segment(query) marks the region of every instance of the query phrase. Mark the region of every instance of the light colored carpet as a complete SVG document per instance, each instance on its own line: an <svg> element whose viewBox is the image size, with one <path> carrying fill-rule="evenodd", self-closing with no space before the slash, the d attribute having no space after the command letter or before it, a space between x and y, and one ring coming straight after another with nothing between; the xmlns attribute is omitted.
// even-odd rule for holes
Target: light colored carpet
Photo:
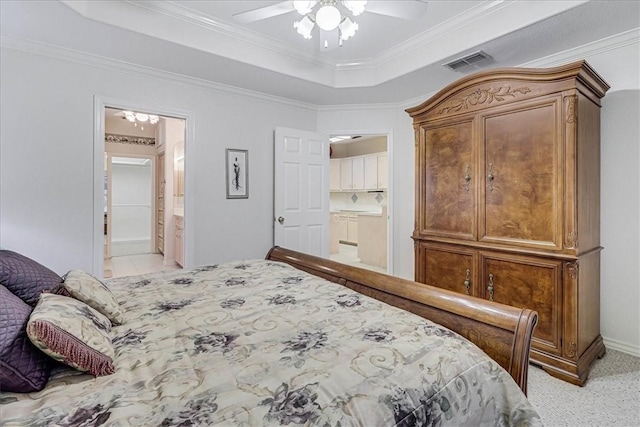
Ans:
<svg viewBox="0 0 640 427"><path fill-rule="evenodd" d="M640 358L609 349L603 358L595 362L585 386L581 387L575 386L555 378L536 366L530 364L528 388L528 398L540 415L545 426L550 427L560 426L601 427L640 427Z"/></svg>

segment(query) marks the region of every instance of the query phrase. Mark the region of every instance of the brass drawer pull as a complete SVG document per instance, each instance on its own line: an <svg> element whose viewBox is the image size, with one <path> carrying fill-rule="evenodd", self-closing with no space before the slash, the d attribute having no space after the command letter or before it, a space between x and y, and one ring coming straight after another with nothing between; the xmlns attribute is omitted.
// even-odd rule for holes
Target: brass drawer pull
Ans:
<svg viewBox="0 0 640 427"><path fill-rule="evenodd" d="M464 283L466 290L466 295L470 295L470 284L471 286L470 277L470 269L466 269L466 278L464 282Z"/></svg>
<svg viewBox="0 0 640 427"><path fill-rule="evenodd" d="M470 189L471 174L470 176L471 166L469 165L467 165L466 169L466 173L464 177L465 183L465 190L468 192Z"/></svg>
<svg viewBox="0 0 640 427"><path fill-rule="evenodd" d="M494 284L493 280L494 278L493 274L489 274L489 285L487 289L488 289L489 295L489 300L492 301L494 300Z"/></svg>

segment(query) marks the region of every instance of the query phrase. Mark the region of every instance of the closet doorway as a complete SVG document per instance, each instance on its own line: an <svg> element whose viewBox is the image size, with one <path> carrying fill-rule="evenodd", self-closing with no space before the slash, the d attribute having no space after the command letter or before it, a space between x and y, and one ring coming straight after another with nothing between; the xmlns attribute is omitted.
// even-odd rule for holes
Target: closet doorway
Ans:
<svg viewBox="0 0 640 427"><path fill-rule="evenodd" d="M107 254L106 258L146 254L153 253L152 241L153 199L152 171L153 157L149 156L133 157L124 157L105 152L107 165L106 178L107 200L105 213Z"/></svg>
<svg viewBox="0 0 640 427"><path fill-rule="evenodd" d="M104 249L103 274L105 278L126 276L182 268L185 263L184 217L185 213L185 160L186 120L154 114L104 106Z"/></svg>

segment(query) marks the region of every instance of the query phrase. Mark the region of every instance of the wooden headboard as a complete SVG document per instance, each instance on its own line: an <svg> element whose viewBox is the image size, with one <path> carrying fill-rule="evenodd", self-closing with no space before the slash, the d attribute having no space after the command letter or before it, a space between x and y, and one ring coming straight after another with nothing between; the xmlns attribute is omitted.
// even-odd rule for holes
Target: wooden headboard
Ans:
<svg viewBox="0 0 640 427"><path fill-rule="evenodd" d="M297 252L276 246L269 251L265 259L283 262L301 270L347 287L355 291L416 314L448 328L470 340L508 371L526 395L527 392L528 363L532 336L538 317L535 311L512 307L474 297L467 296L400 278L338 263L333 261Z"/></svg>

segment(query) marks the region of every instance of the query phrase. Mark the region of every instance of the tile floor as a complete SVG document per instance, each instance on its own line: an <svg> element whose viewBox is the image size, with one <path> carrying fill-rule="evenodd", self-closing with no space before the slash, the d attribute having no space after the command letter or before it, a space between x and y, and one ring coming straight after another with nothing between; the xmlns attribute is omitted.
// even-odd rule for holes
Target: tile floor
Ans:
<svg viewBox="0 0 640 427"><path fill-rule="evenodd" d="M104 260L104 278L111 278L143 274L147 273L179 269L181 268L178 264L168 265L163 265L163 255L159 254L141 254L137 255L119 256ZM355 246L340 244L339 253L330 255L330 259L338 262L379 272L386 273L386 269L361 263L357 255L357 247Z"/></svg>
<svg viewBox="0 0 640 427"><path fill-rule="evenodd" d="M357 255L357 247L352 245L340 244L339 247L339 253L330 255L330 259L341 263L346 264L379 272L383 273L387 273L386 269L361 263Z"/></svg>
<svg viewBox="0 0 640 427"><path fill-rule="evenodd" d="M181 267L174 263L171 265L163 265L163 254L144 254L114 257L104 260L104 278L109 278L143 274L147 273L171 270L180 269Z"/></svg>

